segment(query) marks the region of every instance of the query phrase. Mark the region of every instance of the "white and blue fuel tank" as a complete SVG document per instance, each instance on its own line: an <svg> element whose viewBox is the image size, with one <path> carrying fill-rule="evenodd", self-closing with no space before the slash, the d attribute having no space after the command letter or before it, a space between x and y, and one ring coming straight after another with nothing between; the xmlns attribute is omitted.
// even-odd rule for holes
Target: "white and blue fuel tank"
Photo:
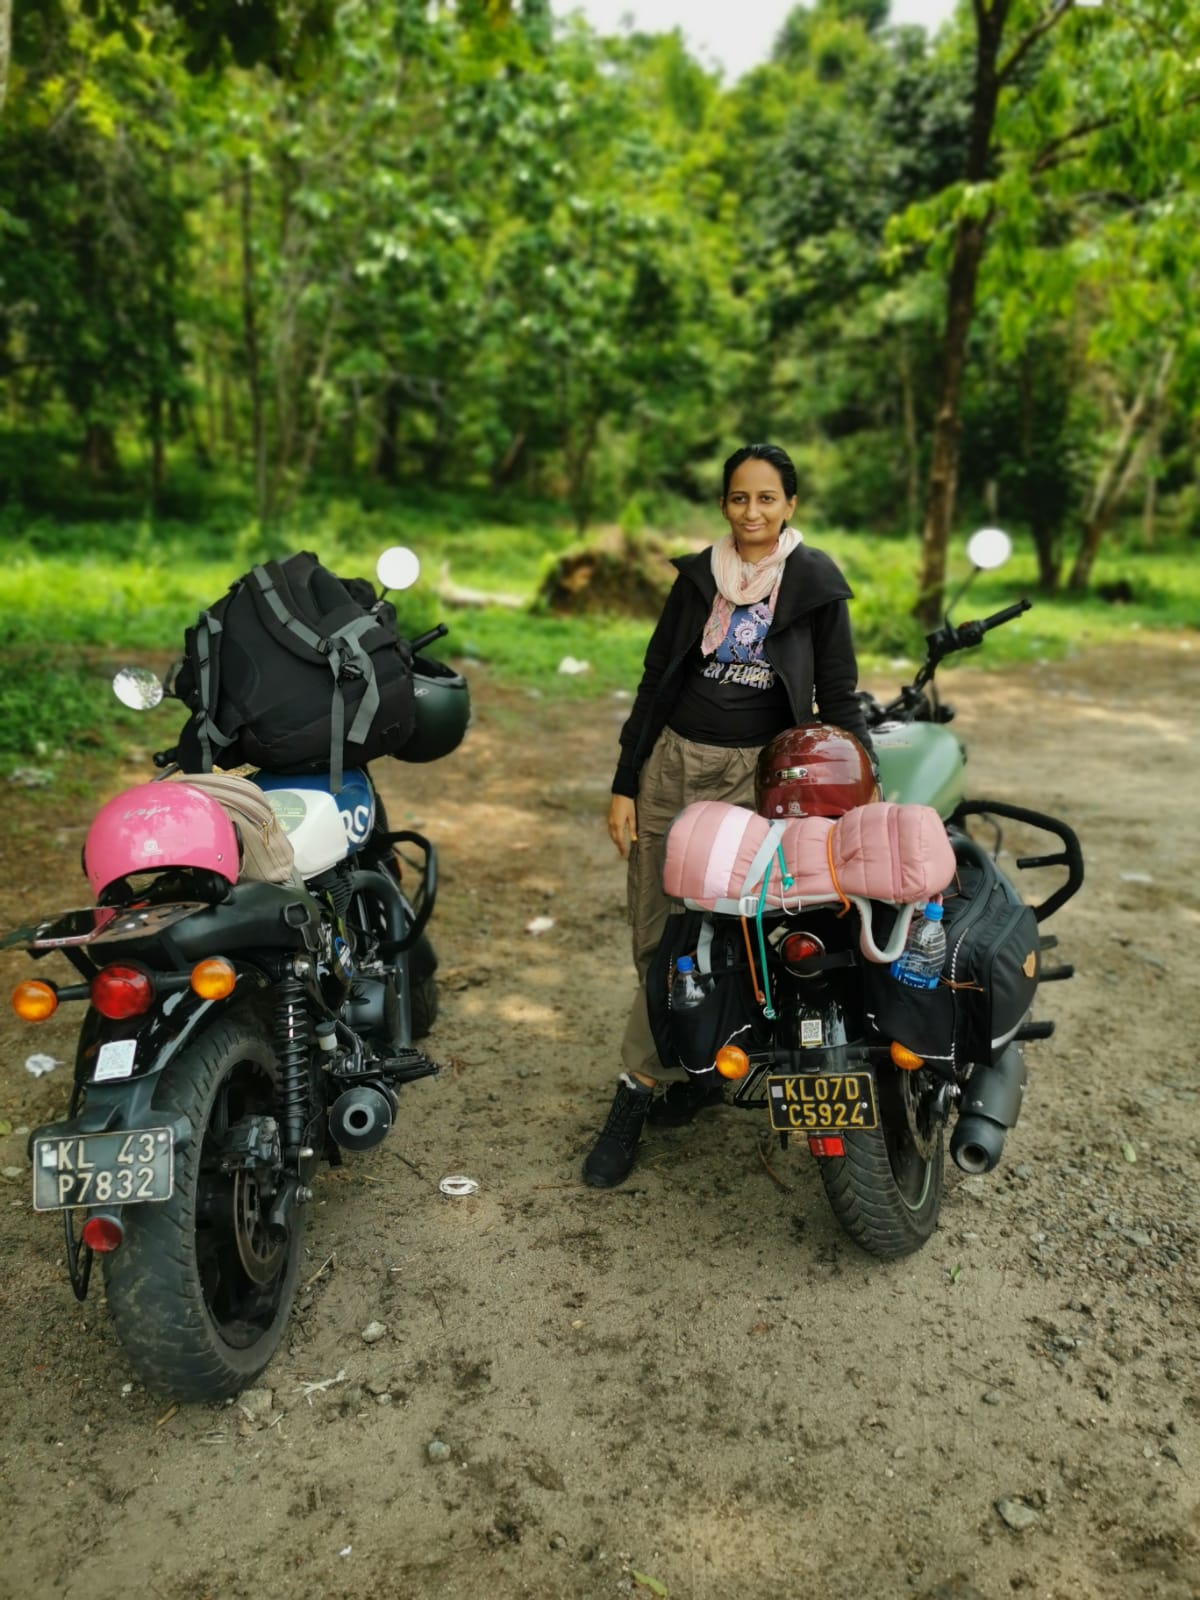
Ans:
<svg viewBox="0 0 1200 1600"><path fill-rule="evenodd" d="M307 880L329 869L361 846L370 834L375 820L376 802L373 788L364 769L346 769L340 789L333 790L327 774L293 774L255 773L253 781L264 791L293 849L298 872Z"/></svg>

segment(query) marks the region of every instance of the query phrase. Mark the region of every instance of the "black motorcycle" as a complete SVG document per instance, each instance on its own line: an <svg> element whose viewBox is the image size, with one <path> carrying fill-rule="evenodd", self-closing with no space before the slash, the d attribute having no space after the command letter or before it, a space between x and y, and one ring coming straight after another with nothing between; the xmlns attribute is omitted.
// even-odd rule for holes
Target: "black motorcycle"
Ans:
<svg viewBox="0 0 1200 1600"><path fill-rule="evenodd" d="M77 1298L86 1296L93 1259L101 1256L109 1313L132 1367L148 1387L183 1401L213 1401L243 1390L266 1368L282 1338L300 1275L305 1208L320 1162L374 1147L394 1126L399 1088L438 1069L416 1044L436 1017L436 958L426 932L437 894L436 852L422 834L389 828L367 770L348 767L333 785L323 772L253 773L252 780L176 772L118 795L96 814L83 855L97 903L57 915L6 937L38 960L57 953L75 968L76 982L31 981L18 986L13 1006L26 1020L44 1020L62 1003L85 1002L67 1116L32 1133L33 1206L62 1214L70 1278ZM414 655L448 631L441 625L410 643L419 697L430 711L417 760L435 759L458 745L469 718L466 686L456 673ZM147 706L164 697L154 675L136 668L118 675L117 690L126 703Z"/></svg>

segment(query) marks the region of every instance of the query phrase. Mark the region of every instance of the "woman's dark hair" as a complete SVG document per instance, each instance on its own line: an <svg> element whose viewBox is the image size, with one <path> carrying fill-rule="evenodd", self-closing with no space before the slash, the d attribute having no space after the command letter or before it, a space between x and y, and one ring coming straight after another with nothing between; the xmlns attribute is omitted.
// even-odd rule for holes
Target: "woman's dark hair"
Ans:
<svg viewBox="0 0 1200 1600"><path fill-rule="evenodd" d="M790 458L782 448L771 444L757 443L744 446L735 452L724 462L722 498L727 498L733 473L746 461L752 459L762 460L776 469L779 475L786 498L791 499L798 494L798 483L796 469Z"/></svg>

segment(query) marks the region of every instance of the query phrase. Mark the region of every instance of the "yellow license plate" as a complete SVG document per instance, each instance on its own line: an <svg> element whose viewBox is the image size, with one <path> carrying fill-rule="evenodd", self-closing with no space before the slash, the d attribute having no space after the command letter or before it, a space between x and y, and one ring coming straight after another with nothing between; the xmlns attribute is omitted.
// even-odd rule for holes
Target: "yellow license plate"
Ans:
<svg viewBox="0 0 1200 1600"><path fill-rule="evenodd" d="M33 1144L33 1205L37 1211L131 1203L159 1202L170 1198L173 1191L173 1136L170 1128L151 1128L138 1131L36 1138Z"/></svg>
<svg viewBox="0 0 1200 1600"><path fill-rule="evenodd" d="M792 1076L770 1076L767 1080L768 1099L772 1129L780 1131L812 1132L867 1131L879 1126L873 1080L868 1072L852 1074L803 1074Z"/></svg>

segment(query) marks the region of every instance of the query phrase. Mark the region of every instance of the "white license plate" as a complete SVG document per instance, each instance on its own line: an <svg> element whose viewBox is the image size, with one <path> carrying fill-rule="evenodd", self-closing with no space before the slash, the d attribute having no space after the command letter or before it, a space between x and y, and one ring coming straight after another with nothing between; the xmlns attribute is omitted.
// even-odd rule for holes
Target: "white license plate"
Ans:
<svg viewBox="0 0 1200 1600"><path fill-rule="evenodd" d="M152 1128L129 1131L36 1138L33 1143L33 1206L38 1211L132 1203L161 1202L173 1193L173 1136L170 1128Z"/></svg>

